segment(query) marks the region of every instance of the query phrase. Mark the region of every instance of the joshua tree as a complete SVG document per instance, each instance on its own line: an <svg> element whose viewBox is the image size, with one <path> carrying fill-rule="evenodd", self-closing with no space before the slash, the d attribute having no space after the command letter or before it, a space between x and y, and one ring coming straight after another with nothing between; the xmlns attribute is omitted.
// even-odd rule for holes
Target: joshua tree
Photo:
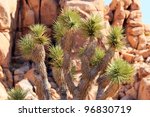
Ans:
<svg viewBox="0 0 150 117"><path fill-rule="evenodd" d="M75 41L71 38L78 32L76 32L78 28L80 25L80 21L81 19L79 14L73 10L65 9L67 10L62 10L61 15L59 16L57 21L54 26L54 34L55 32L54 36L57 40L58 44L60 44L63 51L63 56L62 61L63 59L61 70L62 68L61 75L64 78L60 78L63 79L62 84L63 82L62 87L62 92L66 92L67 90L67 86L69 87L73 87L69 84L71 86L66 85L66 80L71 80L67 78L72 76L70 72L69 73L68 75L68 71L70 71L71 56L71 50L74 42L72 41Z"/></svg>
<svg viewBox="0 0 150 117"><path fill-rule="evenodd" d="M11 89L8 93L9 97L8 95L8 100L24 100L27 94L27 91L24 91L20 88L13 88L15 89Z"/></svg>
<svg viewBox="0 0 150 117"><path fill-rule="evenodd" d="M28 59L33 61L35 63L37 72L42 76L43 80L44 88L43 87L44 91L43 92L45 97L42 99L48 99L52 98L50 96L50 89L51 87L49 82L48 81L47 73L46 69L45 60L45 52L44 45L48 44L49 42L49 40L46 34L46 28L45 26L40 24L35 24L37 25L33 25L29 27L31 31L30 33L21 38L21 39L18 44L21 51L24 57Z"/></svg>
<svg viewBox="0 0 150 117"><path fill-rule="evenodd" d="M113 62L109 64L106 70L106 74L105 74L98 79L99 81L98 80L99 86L99 92L102 93L98 95L100 96L97 96L97 99L105 99L109 96L115 96L115 95L119 89L121 84L130 83L133 81L133 74L134 70L132 66L128 63L122 59L120 58L117 59L113 61Z"/></svg>
<svg viewBox="0 0 150 117"><path fill-rule="evenodd" d="M50 52L50 58L53 60L49 63L52 65L52 70L54 79L59 87L61 87L62 83L62 79L63 81L61 74L61 70L63 62L63 51L60 46L61 45L57 45L55 46L51 46L49 50Z"/></svg>
<svg viewBox="0 0 150 117"><path fill-rule="evenodd" d="M74 10L66 9L67 10L63 10L59 17L54 26L54 35L60 44L63 51L63 60L61 68L62 68L64 81L66 84L74 99L85 99L88 94L92 84L95 80L99 81L103 87L104 88L111 83L111 85L113 86L118 86L118 85L112 85L113 84L115 83L112 79L118 78L119 86L123 81L132 77L132 71L133 71L129 65L125 62L121 60L116 61L110 65L110 63L115 53L123 44L123 32L122 28L118 27L113 27L111 28L107 37L109 46L109 48L105 51L98 47L97 42L97 38L101 38L102 34L101 33L101 29L103 29L102 22L100 16L94 15L86 19L79 20L81 19L78 13L77 14ZM79 86L75 86L72 79L73 79L71 73L71 53L74 41L73 38L76 33L76 32L81 31L84 36L88 41L87 45L85 45L80 53L81 63L82 63L81 68L81 72L82 74L81 79L78 85ZM129 71L124 72L123 73L121 67L116 65L119 63L122 64L125 68L129 70ZM109 66L114 66L114 63L117 67L118 71L117 75L116 73L111 71L115 71L114 69ZM100 96L103 97L102 99L106 97L106 93L104 93ZM104 82L100 82L103 81L104 79ZM101 89L101 87L98 88ZM107 73L106 71L107 68ZM114 77L109 77L112 76Z"/></svg>

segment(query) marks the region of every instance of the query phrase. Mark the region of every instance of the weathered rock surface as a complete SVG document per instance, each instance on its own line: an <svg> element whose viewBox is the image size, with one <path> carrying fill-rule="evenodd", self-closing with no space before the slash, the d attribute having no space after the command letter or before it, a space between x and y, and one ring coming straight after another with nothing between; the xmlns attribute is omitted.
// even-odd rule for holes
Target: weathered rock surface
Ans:
<svg viewBox="0 0 150 117"><path fill-rule="evenodd" d="M64 8L71 8L76 10L80 12L79 13L84 17L88 17L90 15L88 14L94 13L92 14L97 14L103 17L104 4L103 0L88 0L90 1L85 0L79 1L81 0L75 1L77 0L65 0L67 1L61 0L60 3L61 7Z"/></svg>
<svg viewBox="0 0 150 117"><path fill-rule="evenodd" d="M20 88L24 91L27 91L27 95L25 99L32 100L33 100L37 99L37 97L35 93L33 91L33 87L30 82L26 79L24 79L22 80L15 85L15 88Z"/></svg>
<svg viewBox="0 0 150 117"><path fill-rule="evenodd" d="M11 56L12 45L13 37L13 32L16 28L17 19L16 18L17 6L18 0L1 0L0 3L0 18L1 16L0 21L0 40L1 44L0 49L0 65L3 65L4 67L8 67L9 65L10 60Z"/></svg>
<svg viewBox="0 0 150 117"><path fill-rule="evenodd" d="M4 100L8 98L8 95L6 90L2 83L0 81L0 100Z"/></svg>
<svg viewBox="0 0 150 117"><path fill-rule="evenodd" d="M138 99L141 100L150 100L150 75L146 77L141 80L140 85L139 91L138 94Z"/></svg>

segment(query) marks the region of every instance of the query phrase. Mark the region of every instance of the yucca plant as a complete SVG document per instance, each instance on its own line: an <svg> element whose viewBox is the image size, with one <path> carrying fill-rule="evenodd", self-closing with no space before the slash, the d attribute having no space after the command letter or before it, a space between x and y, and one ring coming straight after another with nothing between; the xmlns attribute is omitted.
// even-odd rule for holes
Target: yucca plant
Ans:
<svg viewBox="0 0 150 117"><path fill-rule="evenodd" d="M36 69L41 76L42 76L44 85L43 84L44 88L45 92L44 90L45 99L50 99L50 91L49 93L50 87L50 83L49 85L47 74L45 62L45 54L46 56L44 46L45 45L49 43L49 40L47 36L46 35L46 27L44 25L40 24L35 24L37 25L33 25L29 27L31 31L30 33L21 38L21 42L20 40L18 44L19 44L20 50L25 58L28 55L31 60L36 64ZM28 44L29 43L31 44Z"/></svg>
<svg viewBox="0 0 150 117"><path fill-rule="evenodd" d="M86 88L91 86L91 84L92 82L98 74L100 75L104 74L107 67L110 62L112 58L114 56L116 50L121 47L122 44L122 38L123 38L123 31L122 31L122 28L119 27L112 27L108 35L108 42L109 42L109 47L108 50L105 53L104 57L101 60L97 61L97 63L96 63L97 65L95 65L95 67L92 68L92 69L90 69L89 70L87 69L88 67L86 64L88 63L85 63L85 56L84 59L82 60L83 66L86 65L85 67L85 71L83 73L85 72L86 73L85 77L87 77L90 76L90 78L89 78L90 80L85 80L85 79L82 79L86 81L86 85L85 86L83 84L81 84L82 86L81 87L82 89L84 89L84 92L82 93L83 95L80 96L81 99L85 99L86 96L88 92L88 88ZM92 46L90 46L86 48L90 48L90 49L87 49L85 50L84 55L86 54L86 51L87 51L87 54L89 56L93 55L95 49L94 49L94 46L95 44L93 44L93 45L91 44ZM86 73L87 70L89 73ZM90 55L89 53L91 53ZM91 50L89 51L89 50ZM92 48L93 48L93 49ZM93 51L93 52L92 52ZM90 60L90 59L89 59ZM87 60L88 61L88 60ZM80 90L81 90L81 89Z"/></svg>
<svg viewBox="0 0 150 117"><path fill-rule="evenodd" d="M62 22L56 21L54 24L53 28L54 32L54 37L56 40L57 44L60 44L61 39L63 38L67 31L67 28L64 27L64 24L60 23Z"/></svg>
<svg viewBox="0 0 150 117"><path fill-rule="evenodd" d="M96 47L95 50L94 54L91 59L90 61L90 65L93 66L97 65L102 59L103 58L105 54L104 50L103 50L98 47Z"/></svg>
<svg viewBox="0 0 150 117"><path fill-rule="evenodd" d="M19 48L22 53L24 58L27 59L31 60L32 58L32 53L35 46L35 44L31 34L29 34L25 35L23 38L22 36L18 43Z"/></svg>
<svg viewBox="0 0 150 117"><path fill-rule="evenodd" d="M27 96L27 91L25 91L20 88L15 88L11 89L8 93L8 100L25 100L26 94Z"/></svg>
<svg viewBox="0 0 150 117"><path fill-rule="evenodd" d="M62 50L60 45L55 45L57 46L52 46L49 48L49 52L50 52L49 56L52 60L51 64L52 66L57 68L61 68L63 63L63 50Z"/></svg>
<svg viewBox="0 0 150 117"><path fill-rule="evenodd" d="M123 33L123 29L119 27L114 27L110 28L110 30L108 36L107 36L109 47L105 52L99 48L97 44L97 40L101 38L102 36L101 30L103 29L102 21L99 15L92 15L92 16L85 19L80 20L79 14L75 12L77 11L65 9L61 13L54 25L54 37L58 40L62 50L63 50L63 56L62 65L57 63L61 63L59 57L56 59L51 60L56 64L51 64L58 67L58 66L62 69L61 71L61 75L59 76L63 76L63 81L62 86L64 90L66 86L67 83L67 87L72 95L74 99L86 99L87 94L88 94L93 82L98 78L98 79L106 73L107 66L109 66L109 64L115 53L118 49L120 49L123 44L123 40L122 40L124 36ZM75 71L74 66L71 66L71 62L72 48L74 43L73 40L76 31L81 31L88 43L85 46L81 47L79 54L80 54L81 64L81 79L79 82L78 86L75 86L75 85L72 80L73 80L73 76L74 72ZM107 86L111 89L112 88L115 92L119 87L120 83L116 83L117 85L113 85L116 84L111 80L107 78L106 77L107 81L102 86ZM53 53L51 53L51 58L55 58L57 54ZM115 82L123 82L123 78L122 80ZM131 75L126 75L126 79L128 79L127 77ZM54 48L50 48L52 52ZM109 89L104 93L106 94ZM124 65L124 67L129 67L125 65ZM59 56L61 52L62 51L60 51ZM109 76L108 73L107 76Z"/></svg>
<svg viewBox="0 0 150 117"><path fill-rule="evenodd" d="M71 75L69 71L70 71L71 54L71 50L73 45L73 42L74 34L75 36L78 29L80 26L81 19L79 13L74 10L70 9L64 9L60 12L62 13L58 16L57 20L54 25L54 37L58 40L58 44L60 44L63 51L62 65L61 70L62 68L61 73L61 77L62 75L61 79L63 76L63 83L65 84L62 84L62 91L66 90L65 88L67 87L65 81L66 80L69 78L67 77ZM69 87L71 87L70 85ZM64 97L63 95L62 97Z"/></svg>
<svg viewBox="0 0 150 117"><path fill-rule="evenodd" d="M61 75L63 60L63 50L62 50L60 45L55 45L57 46L51 46L49 49L50 52L49 57L51 58L51 62L50 63L52 66L52 70L54 79L59 87L61 87L63 81L62 80L62 73Z"/></svg>
<svg viewBox="0 0 150 117"><path fill-rule="evenodd" d="M111 27L109 33L109 35L107 37L109 46L115 48L116 49L120 49L123 45L123 39L122 41L123 37L123 33L124 31L121 27L117 26L113 26L115 27Z"/></svg>
<svg viewBox="0 0 150 117"><path fill-rule="evenodd" d="M121 84L128 83L132 82L133 78L133 73L134 69L133 66L132 66L128 63L122 59L118 58L120 59L117 59L108 66L106 72L107 75L110 80L111 81L115 84L117 83Z"/></svg>
<svg viewBox="0 0 150 117"><path fill-rule="evenodd" d="M61 23L62 25L63 23L63 27L64 25L66 29L69 30L71 30L69 29L73 30L79 27L80 26L80 22L81 18L78 12L74 10L70 9L63 9L61 12L61 13L58 17L57 21Z"/></svg>
<svg viewBox="0 0 150 117"><path fill-rule="evenodd" d="M49 44L50 41L46 33L47 29L46 26L45 26L41 24L35 24L37 25L32 25L29 27L31 31L31 35L34 37L34 41L36 44L40 44L45 45Z"/></svg>
<svg viewBox="0 0 150 117"><path fill-rule="evenodd" d="M81 31L83 32L84 36L92 38L97 38L101 36L101 31L103 28L102 24L102 20L100 16L96 15L92 15L91 17L87 19L83 19L81 23Z"/></svg>
<svg viewBox="0 0 150 117"><path fill-rule="evenodd" d="M104 92L99 98L100 99L106 99L108 97L113 97L117 92L122 84L128 83L132 83L133 81L133 76L134 70L133 66L128 63L122 59L120 58L117 59L113 61L113 62L109 64L106 70L106 77L107 75L106 79L109 80L109 84Z"/></svg>
<svg viewBox="0 0 150 117"><path fill-rule="evenodd" d="M102 75L105 71L105 70L113 57L116 51L122 47L123 45L123 37L124 37L123 33L123 29L120 27L113 26L112 28L111 26L109 33L107 37L109 46L108 50L106 52L105 57L104 55L103 59L97 66L97 67L93 70L98 71L100 70ZM91 71L94 73L93 76L96 76L97 72L95 72ZM102 67L99 67L100 66Z"/></svg>
<svg viewBox="0 0 150 117"><path fill-rule="evenodd" d="M74 32L75 30L79 28L81 20L79 13L74 10L68 9L63 9L61 12L61 13L58 17L56 22L55 22L53 27L54 31L54 36L56 40L57 38L57 42L60 43L60 41L63 37L64 38L65 35L67 35L67 33L72 33L72 31Z"/></svg>

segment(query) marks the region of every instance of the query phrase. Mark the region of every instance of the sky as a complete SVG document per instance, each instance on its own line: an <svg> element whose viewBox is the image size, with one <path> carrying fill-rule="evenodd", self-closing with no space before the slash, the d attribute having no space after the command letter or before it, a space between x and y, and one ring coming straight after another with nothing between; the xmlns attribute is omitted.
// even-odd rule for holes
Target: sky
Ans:
<svg viewBox="0 0 150 117"><path fill-rule="evenodd" d="M150 12L149 14L150 10L150 0L140 0L141 4L142 16L143 14L142 19L143 17L142 22L145 24L150 24ZM107 5L113 0L104 0L106 5Z"/></svg>

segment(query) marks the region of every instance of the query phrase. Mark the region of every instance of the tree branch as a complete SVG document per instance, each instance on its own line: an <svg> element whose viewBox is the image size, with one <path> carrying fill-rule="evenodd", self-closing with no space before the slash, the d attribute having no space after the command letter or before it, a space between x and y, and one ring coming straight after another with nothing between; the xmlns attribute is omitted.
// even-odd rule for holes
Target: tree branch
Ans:
<svg viewBox="0 0 150 117"><path fill-rule="evenodd" d="M73 94L74 94L74 91L76 87L75 86L72 80L73 79L70 73L70 66L71 58L70 54L71 56L71 52L73 45L73 41L72 36L76 33L74 32L68 32L65 38L63 39L62 40L62 48L64 52L63 61L63 67L62 67L64 75L64 79L66 82L70 92Z"/></svg>
<svg viewBox="0 0 150 117"><path fill-rule="evenodd" d="M104 57L95 68L92 69L90 75L91 73L91 77L92 79L96 77L99 72L100 72L100 75L104 73L109 63L113 57L115 53L115 49L110 47L106 52L106 55Z"/></svg>

